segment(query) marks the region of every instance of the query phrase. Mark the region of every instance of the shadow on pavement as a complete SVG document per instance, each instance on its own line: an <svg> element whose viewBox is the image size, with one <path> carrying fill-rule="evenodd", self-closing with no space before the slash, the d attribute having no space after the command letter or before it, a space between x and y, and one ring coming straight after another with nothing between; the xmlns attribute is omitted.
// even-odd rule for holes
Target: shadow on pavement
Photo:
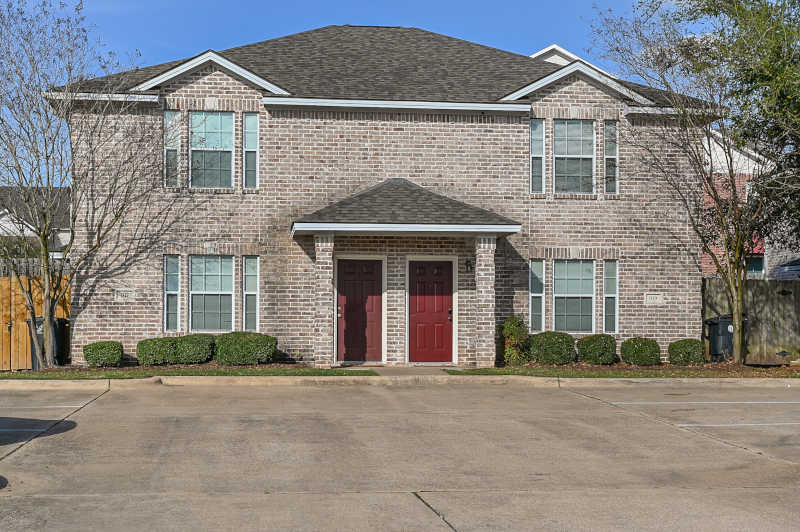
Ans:
<svg viewBox="0 0 800 532"><path fill-rule="evenodd" d="M28 441L35 436L49 436L66 432L75 428L77 423L71 420L19 418L13 417L0 417L0 445L6 445Z"/></svg>

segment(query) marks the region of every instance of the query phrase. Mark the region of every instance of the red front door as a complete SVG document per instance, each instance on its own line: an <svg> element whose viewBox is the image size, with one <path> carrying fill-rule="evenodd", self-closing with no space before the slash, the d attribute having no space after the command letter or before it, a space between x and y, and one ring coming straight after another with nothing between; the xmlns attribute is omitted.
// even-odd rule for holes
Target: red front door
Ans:
<svg viewBox="0 0 800 532"><path fill-rule="evenodd" d="M338 298L337 305L337 354L339 361L352 362L382 361L382 297L381 260L338 260L337 283Z"/></svg>
<svg viewBox="0 0 800 532"><path fill-rule="evenodd" d="M409 296L409 362L452 362L452 290L453 286L452 261L413 261L408 264L410 269Z"/></svg>

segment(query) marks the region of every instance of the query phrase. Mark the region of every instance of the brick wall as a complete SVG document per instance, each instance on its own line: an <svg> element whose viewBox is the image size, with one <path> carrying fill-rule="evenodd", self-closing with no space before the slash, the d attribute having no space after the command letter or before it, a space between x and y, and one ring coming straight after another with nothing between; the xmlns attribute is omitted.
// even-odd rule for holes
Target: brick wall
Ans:
<svg viewBox="0 0 800 532"><path fill-rule="evenodd" d="M529 193L529 115L521 113L355 111L263 108L260 92L212 67L189 75L162 90L167 109L235 111L235 146L241 146L241 112L260 112L260 187L255 191L242 191L241 152L235 149L234 188L223 191L179 189L163 193L190 199L190 206L173 225L168 243L154 247L137 265L117 274L89 297L78 285L74 307L73 352L77 361L84 343L104 339L122 339L127 355L134 355L137 340L162 335L162 257L165 252L181 254L181 330L187 331L188 254L230 254L235 256L235 286L241 286L241 255L260 255L260 331L277 336L280 349L297 360L312 360L314 350L316 305L315 248L313 236L290 237L292 220L393 176L405 178L453 198L492 210L522 223L522 233L498 240L495 255L495 304L497 322L512 313L528 316L528 259L546 258L546 324L552 328L552 259L559 257L596 259L597 331L602 329L602 259L619 259L620 311L618 339L641 334L657 338L664 349L672 339L700 336L700 275L691 258L674 245L674 233L687 234L687 226L679 218L665 225L661 210L675 210L636 162L637 156L629 146L620 145L620 194L603 194L602 119L617 119L625 129L624 105L615 96L575 75L541 92L532 102L532 115L546 119L546 190L552 191L552 135L554 118L590 118L596 121L597 192L587 197ZM466 272L465 258L475 259L474 240L465 238L336 237L333 253L379 253L388 255L389 302L388 362L404 361L405 303L402 285L407 254L455 255L459 257L459 354L461 363L471 364L488 353L476 353L475 322L475 272ZM133 286L136 292L128 302L114 302L114 286ZM663 293L664 305L644 308L644 293ZM237 288L234 299L236 329L241 328L241 291ZM183 135L182 177L187 178L187 133Z"/></svg>

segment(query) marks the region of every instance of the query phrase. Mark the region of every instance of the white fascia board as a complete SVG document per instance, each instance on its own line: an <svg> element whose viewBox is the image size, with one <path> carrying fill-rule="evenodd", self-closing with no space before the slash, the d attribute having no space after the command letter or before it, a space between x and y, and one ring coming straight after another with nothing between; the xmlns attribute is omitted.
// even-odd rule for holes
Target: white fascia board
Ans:
<svg viewBox="0 0 800 532"><path fill-rule="evenodd" d="M100 101L144 102L147 103L158 103L159 99L158 95L130 94L82 93L70 93L48 92L44 94L45 97L59 100L72 99L77 100Z"/></svg>
<svg viewBox="0 0 800 532"><path fill-rule="evenodd" d="M623 114L641 114L664 115L677 115L678 111L674 108L668 107L634 107L626 106Z"/></svg>
<svg viewBox="0 0 800 532"><path fill-rule="evenodd" d="M581 61L612 78L617 78L611 74L562 47L554 43L545 48L528 56L535 59L552 51L554 51L570 60L570 62L575 61Z"/></svg>
<svg viewBox="0 0 800 532"><path fill-rule="evenodd" d="M299 222L292 225L292 236L296 233L306 234L324 232L373 233L506 233L517 233L521 231L521 225L472 225L450 224L367 224L345 223L305 223Z"/></svg>
<svg viewBox="0 0 800 532"><path fill-rule="evenodd" d="M385 108L400 109L444 110L504 111L509 112L530 112L530 104L469 103L421 101L381 100L362 100L307 98L297 98L263 97L263 105L298 106L327 107Z"/></svg>
<svg viewBox="0 0 800 532"><path fill-rule="evenodd" d="M581 73L594 80L609 87L615 91L628 97L644 105L652 105L653 102L641 95L625 87L611 77L581 62L575 62L561 69L502 98L500 101L514 101L520 98L558 81L563 78L577 72Z"/></svg>
<svg viewBox="0 0 800 532"><path fill-rule="evenodd" d="M244 79L245 79L258 86L275 94L288 95L287 91L258 76L252 72L241 67L212 51L208 51L180 65L134 87L132 90L137 91L148 90L160 85L167 81L204 64L208 62L212 62Z"/></svg>

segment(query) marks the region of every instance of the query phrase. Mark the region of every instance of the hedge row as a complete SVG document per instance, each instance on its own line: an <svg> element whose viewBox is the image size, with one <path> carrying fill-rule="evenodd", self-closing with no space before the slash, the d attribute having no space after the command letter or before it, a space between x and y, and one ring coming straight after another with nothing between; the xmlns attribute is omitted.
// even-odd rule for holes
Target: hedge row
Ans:
<svg viewBox="0 0 800 532"><path fill-rule="evenodd" d="M277 341L274 337L252 332L233 332L217 336L210 334L194 334L178 337L169 337L146 339L138 342L136 351L139 365L199 364L213 359L222 365L253 365L261 363L269 363L275 360ZM89 344L83 347L85 361L91 367L114 366L122 365L123 349L121 342L109 341Z"/></svg>
<svg viewBox="0 0 800 532"><path fill-rule="evenodd" d="M529 335L525 321L516 315L508 318L500 328L500 335L503 347L505 365L515 366L531 362L553 365L559 365L579 361L594 364L612 364L618 361L616 344L616 340L613 336L605 334L596 334L584 337L577 341L570 334L550 331ZM657 365L661 363L661 351L657 342L652 339L637 337L625 340L620 347L620 359L625 363L637 365ZM696 339L685 339L670 343L668 350L670 363L674 365L686 365L701 364L705 362L705 351L703 343Z"/></svg>

